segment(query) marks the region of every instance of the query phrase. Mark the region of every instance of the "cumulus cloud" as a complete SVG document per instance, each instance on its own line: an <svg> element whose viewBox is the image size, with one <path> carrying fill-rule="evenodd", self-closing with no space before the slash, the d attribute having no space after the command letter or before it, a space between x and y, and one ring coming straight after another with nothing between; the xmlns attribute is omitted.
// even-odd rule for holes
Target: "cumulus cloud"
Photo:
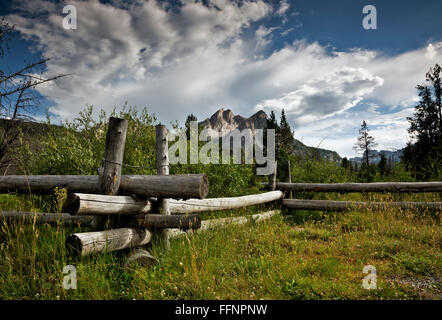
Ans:
<svg viewBox="0 0 442 320"><path fill-rule="evenodd" d="M266 100L256 106L255 109L283 109L299 122L318 120L331 116L355 106L359 102L368 94L372 92L377 87L383 85L383 79L374 75L362 68L354 68L346 67L339 70L335 70L321 78L307 81L296 90L283 95L279 98Z"/></svg>
<svg viewBox="0 0 442 320"><path fill-rule="evenodd" d="M406 114L416 99L415 85L423 80L423 74L442 57L442 43L432 43L426 47L394 56L388 56L376 51L357 49L342 52L327 49L321 45L300 40L285 45L263 57L261 50L273 41L272 33L278 26L266 26L265 18L289 12L288 2L283 1L274 8L264 1L243 1L213 0L208 2L184 0L180 6L174 7L164 2L150 1L135 1L128 3L116 0L105 4L98 1L70 1L77 9L78 21L76 30L65 30L62 26L62 4L39 0L22 2L17 7L18 12L7 17L25 37L34 39L45 57L51 57L46 70L46 76L73 72L73 76L40 87L39 92L54 102L51 112L64 119L73 119L87 102L107 111L126 102L140 107L147 106L164 123L174 120L183 121L188 114L193 113L200 119L208 117L218 108L224 106L232 108L235 113L248 116L260 108L278 111L285 109L298 138L305 137L304 141L314 146L336 127L336 134L326 139L327 147L346 153L352 148L340 147L347 137L355 137L360 119L384 119L374 128L381 134L403 129ZM372 104L390 107L389 113L380 113ZM398 139L404 144L406 137Z"/></svg>

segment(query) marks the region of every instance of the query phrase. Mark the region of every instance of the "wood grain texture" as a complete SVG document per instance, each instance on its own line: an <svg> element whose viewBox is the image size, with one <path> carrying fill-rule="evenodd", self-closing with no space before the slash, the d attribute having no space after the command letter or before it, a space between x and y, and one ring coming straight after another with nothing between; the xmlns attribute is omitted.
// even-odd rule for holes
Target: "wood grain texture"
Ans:
<svg viewBox="0 0 442 320"><path fill-rule="evenodd" d="M172 213L188 213L203 212L225 210L233 209L266 203L279 200L283 198L284 194L282 191L277 190L259 194L236 197L217 198L201 199L175 200L170 200L170 209Z"/></svg>
<svg viewBox="0 0 442 320"><path fill-rule="evenodd" d="M116 251L129 248L133 248L144 245L150 242L152 235L151 231L141 228L122 228L118 229L113 229L102 231L79 233L72 234L66 238L65 245L70 256L86 256L95 253Z"/></svg>
<svg viewBox="0 0 442 320"><path fill-rule="evenodd" d="M156 155L157 171L157 175L162 176L169 176L169 163L168 148L167 127L160 124L156 126ZM169 203L169 199L165 197L158 197L158 208L160 215L169 216L171 213ZM170 249L169 233L169 229L161 229L161 237L164 245L166 249Z"/></svg>
<svg viewBox="0 0 442 320"><path fill-rule="evenodd" d="M149 200L136 200L128 196L109 196L103 195L75 193L69 195L63 207L63 211L73 214L84 215L131 215L153 213L157 205L157 200L153 198ZM170 212L174 214L180 214L226 210L262 204L283 199L284 193L278 190L259 194L237 197L179 200L169 199L168 203Z"/></svg>
<svg viewBox="0 0 442 320"><path fill-rule="evenodd" d="M152 175L122 175L120 182L120 194L136 195L142 197L165 197L185 199L188 198L205 198L208 193L208 180L206 174L188 174L184 175L172 175L166 176ZM55 187L60 187L65 188L71 193L77 193L100 194L99 177L95 175L11 175L7 176L0 176L0 193L16 192L20 193L51 194Z"/></svg>
<svg viewBox="0 0 442 320"><path fill-rule="evenodd" d="M99 171L99 182L101 194L110 195L117 195L120 183L125 144L128 125L128 120L111 117L109 120L108 128L106 138L104 155L101 169Z"/></svg>
<svg viewBox="0 0 442 320"><path fill-rule="evenodd" d="M75 215L131 215L143 213L145 214L151 212L154 205L152 200L137 200L129 196L113 196L92 194L74 193L68 195L63 207L63 211Z"/></svg>

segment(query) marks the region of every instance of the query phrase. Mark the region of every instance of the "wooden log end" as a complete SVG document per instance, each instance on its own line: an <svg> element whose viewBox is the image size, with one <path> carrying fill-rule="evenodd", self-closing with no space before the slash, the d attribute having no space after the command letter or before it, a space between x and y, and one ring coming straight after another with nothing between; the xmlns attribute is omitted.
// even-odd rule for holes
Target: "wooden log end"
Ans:
<svg viewBox="0 0 442 320"><path fill-rule="evenodd" d="M129 268L139 266L146 267L150 267L158 263L158 260L154 257L147 251L143 249L134 249L129 255L124 264L124 268Z"/></svg>
<svg viewBox="0 0 442 320"><path fill-rule="evenodd" d="M63 212L66 212L72 215L74 215L79 211L80 205L80 197L76 194L74 194L72 193L68 195L66 200L62 208Z"/></svg>
<svg viewBox="0 0 442 320"><path fill-rule="evenodd" d="M194 230L202 228L201 227L201 218L200 216L196 214L191 214L193 215L189 215L189 223L180 228L180 229L184 230L188 230L190 229Z"/></svg>
<svg viewBox="0 0 442 320"><path fill-rule="evenodd" d="M79 237L74 234L72 234L67 237L65 241L65 245L68 255L72 257L77 257L81 256L82 252L82 243Z"/></svg>

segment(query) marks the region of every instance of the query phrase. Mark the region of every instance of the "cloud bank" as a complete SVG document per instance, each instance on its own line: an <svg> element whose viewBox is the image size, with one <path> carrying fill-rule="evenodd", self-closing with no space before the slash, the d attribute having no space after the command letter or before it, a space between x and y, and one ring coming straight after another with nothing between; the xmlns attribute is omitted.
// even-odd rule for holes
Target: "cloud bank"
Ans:
<svg viewBox="0 0 442 320"><path fill-rule="evenodd" d="M106 110L121 106L124 102L141 107L146 106L164 123L175 120L183 121L188 114L193 113L200 119L207 118L219 107L230 107L238 114L249 116L259 109L279 111L284 108L297 137L305 143L316 146L324 138L321 147L335 150L342 155L350 156L354 154L352 149L360 123L365 118L381 148L401 148L408 139L406 117L411 114L416 98L415 86L423 81L425 72L442 58L442 43L430 43L425 47L394 56L385 55L381 52L357 49L341 52L323 46L318 43L300 40L282 45L270 53L266 51L277 37L285 32L302 32L302 28L284 28L291 7L286 0L274 7L263 1L243 1L211 0L205 6L202 2L182 1L180 7L154 1L115 1L105 4L98 1L70 1L77 9L77 30L65 30L62 26L62 5L37 0L17 4L16 12L7 17L26 38L33 39L45 57L51 57L46 72L47 76L63 73L74 73L71 77L39 87L40 93L55 102L50 111L63 119L73 119L87 103ZM281 20L278 27L265 25L269 18ZM291 15L303 15L295 11Z"/></svg>

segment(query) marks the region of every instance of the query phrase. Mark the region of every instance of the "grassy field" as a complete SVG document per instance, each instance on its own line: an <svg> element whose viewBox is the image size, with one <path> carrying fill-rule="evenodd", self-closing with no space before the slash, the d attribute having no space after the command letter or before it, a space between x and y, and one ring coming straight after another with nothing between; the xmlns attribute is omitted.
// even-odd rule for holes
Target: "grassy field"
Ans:
<svg viewBox="0 0 442 320"><path fill-rule="evenodd" d="M107 253L73 260L66 255L64 240L69 233L88 230L77 227L52 226L41 224L24 224L0 221L0 299L441 299L441 240L440 212L401 211L389 209L380 211L361 210L342 213L330 213L297 211L287 212L259 224L251 223L173 239L170 252L166 252L154 244L150 250L160 263L149 269L138 267L130 270L122 268L127 252ZM40 208L44 204L39 197L21 198L3 195L0 200L2 210ZM440 199L440 194L402 195L385 194L372 196L353 195L341 196L341 199L368 198L372 200L423 200L434 201ZM64 265L75 265L78 277L77 290L64 290L62 286ZM367 275L362 272L364 265L374 265L377 270L377 290L362 289L362 280ZM251 214L266 208L255 207L250 209L223 213L216 216ZM57 208L57 202L53 201L52 207ZM326 197L338 199L334 194ZM202 218L211 218L208 214Z"/></svg>

